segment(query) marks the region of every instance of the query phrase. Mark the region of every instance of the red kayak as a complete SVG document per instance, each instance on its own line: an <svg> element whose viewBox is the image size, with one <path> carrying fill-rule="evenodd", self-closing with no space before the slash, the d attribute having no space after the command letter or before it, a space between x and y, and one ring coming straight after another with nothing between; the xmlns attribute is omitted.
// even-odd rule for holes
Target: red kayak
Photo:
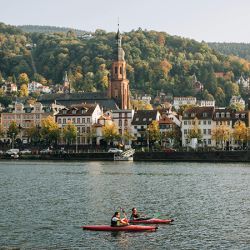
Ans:
<svg viewBox="0 0 250 250"><path fill-rule="evenodd" d="M82 226L83 230L101 231L138 231L156 231L157 227L155 226L148 226L132 225L120 226L114 227L106 225L89 225L87 226Z"/></svg>
<svg viewBox="0 0 250 250"><path fill-rule="evenodd" d="M129 220L129 223L136 224L168 224L174 221L173 219L161 219L155 218L151 218L149 219L141 219L133 220Z"/></svg>

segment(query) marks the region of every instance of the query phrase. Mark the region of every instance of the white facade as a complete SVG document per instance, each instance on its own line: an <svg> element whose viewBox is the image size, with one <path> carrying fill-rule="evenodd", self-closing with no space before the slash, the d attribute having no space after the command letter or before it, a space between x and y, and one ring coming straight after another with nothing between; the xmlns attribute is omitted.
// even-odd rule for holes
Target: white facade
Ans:
<svg viewBox="0 0 250 250"><path fill-rule="evenodd" d="M198 100L197 103L198 106L201 107L215 107L215 101L200 100Z"/></svg>
<svg viewBox="0 0 250 250"><path fill-rule="evenodd" d="M237 103L241 104L245 109L245 102L241 96L232 96L232 98L230 100L230 105L233 104L237 104Z"/></svg>
<svg viewBox="0 0 250 250"><path fill-rule="evenodd" d="M82 145L91 144L91 140L90 136L93 131L92 132L93 125L97 123L99 118L102 114L102 110L101 110L99 105L98 104L93 107L89 106L91 105L87 105L80 107L81 106L72 107L69 111L69 109L62 109L58 115L56 115L56 120L60 128L64 127L70 122L76 126L77 128L77 140L78 144L84 144Z"/></svg>
<svg viewBox="0 0 250 250"><path fill-rule="evenodd" d="M132 135L131 124L134 114L134 110L113 110L111 113L112 119L114 123L115 123L118 128L119 133L120 135L124 135L126 131ZM131 144L131 141L128 143Z"/></svg>
<svg viewBox="0 0 250 250"><path fill-rule="evenodd" d="M173 105L176 110L177 110L181 107L179 106L186 105L195 105L196 103L196 97L174 97Z"/></svg>

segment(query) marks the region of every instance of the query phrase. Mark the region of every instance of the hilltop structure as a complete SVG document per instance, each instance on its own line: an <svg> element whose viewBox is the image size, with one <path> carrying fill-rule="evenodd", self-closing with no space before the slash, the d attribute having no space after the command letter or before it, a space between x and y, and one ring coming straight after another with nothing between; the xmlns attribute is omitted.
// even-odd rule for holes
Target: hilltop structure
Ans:
<svg viewBox="0 0 250 250"><path fill-rule="evenodd" d="M125 110L130 108L130 98L129 81L126 77L126 68L125 53L122 47L121 43L122 37L118 28L118 31L116 37L117 45L116 58L112 65L111 73L111 77L109 77L109 82L108 89L107 93L98 92L94 92L72 93L70 90L70 85L66 72L64 79L64 89L63 93L52 94L48 94L42 95L39 99L40 102L47 105L56 102L67 106L71 105L84 104L99 104L104 111L121 109Z"/></svg>

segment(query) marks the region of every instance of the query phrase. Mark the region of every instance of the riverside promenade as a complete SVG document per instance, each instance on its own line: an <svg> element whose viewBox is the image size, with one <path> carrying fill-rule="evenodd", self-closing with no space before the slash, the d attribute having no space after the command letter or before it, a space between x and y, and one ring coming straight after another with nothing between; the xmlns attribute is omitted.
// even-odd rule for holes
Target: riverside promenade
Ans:
<svg viewBox="0 0 250 250"><path fill-rule="evenodd" d="M250 162L250 150L246 151L219 151L197 152L143 152L136 152L134 155L134 161L159 161L192 162ZM87 152L85 153L77 153L51 154L42 154L20 155L18 160L38 160L71 161L114 161L114 154L106 152ZM11 159L11 156L5 155L1 155L0 159Z"/></svg>

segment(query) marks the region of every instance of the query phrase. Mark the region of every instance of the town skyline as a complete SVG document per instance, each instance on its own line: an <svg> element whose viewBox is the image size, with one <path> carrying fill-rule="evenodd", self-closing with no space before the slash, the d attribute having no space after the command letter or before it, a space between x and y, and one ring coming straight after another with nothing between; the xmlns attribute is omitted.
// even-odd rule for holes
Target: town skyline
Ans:
<svg viewBox="0 0 250 250"><path fill-rule="evenodd" d="M212 42L239 42L250 43L250 36L243 28L248 21L247 11L250 7L250 3L247 0L233 1L220 0L214 4L206 0L201 2L196 0L186 1L179 0L174 2L168 1L161 2L160 0L152 1L139 1L133 2L129 0L124 4L118 4L112 0L105 4L97 0L89 2L85 1L73 0L71 2L61 1L54 1L52 2L47 0L35 3L29 0L25 0L21 2L12 0L2 3L2 16L1 21L12 25L43 25L74 28L89 31L93 31L97 29L103 29L107 31L116 31L119 18L121 32L125 32L140 28L149 30L164 31L172 35L176 35L201 41ZM22 15L25 10L27 15ZM233 18L236 14L238 18Z"/></svg>

